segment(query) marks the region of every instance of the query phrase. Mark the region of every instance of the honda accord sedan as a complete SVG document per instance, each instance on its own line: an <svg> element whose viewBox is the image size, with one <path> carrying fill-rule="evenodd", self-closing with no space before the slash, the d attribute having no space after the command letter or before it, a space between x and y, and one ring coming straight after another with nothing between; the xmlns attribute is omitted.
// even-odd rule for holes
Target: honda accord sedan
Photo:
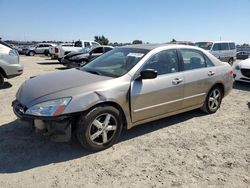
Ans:
<svg viewBox="0 0 250 188"><path fill-rule="evenodd" d="M222 62L209 53L199 48L185 45L177 45L170 44L166 45L133 45L116 48L95 59L88 64L81 68L75 69L71 69L34 77L24 82L16 94L16 99L12 104L14 112L18 117L31 123L37 131L49 136L55 141L69 141L73 132L76 134L79 141L83 147L93 151L97 151L105 149L117 142L123 128L129 129L137 125L195 109L199 108L208 114L214 113L219 109L223 98L229 93L232 88L233 82L233 73L230 65Z"/></svg>

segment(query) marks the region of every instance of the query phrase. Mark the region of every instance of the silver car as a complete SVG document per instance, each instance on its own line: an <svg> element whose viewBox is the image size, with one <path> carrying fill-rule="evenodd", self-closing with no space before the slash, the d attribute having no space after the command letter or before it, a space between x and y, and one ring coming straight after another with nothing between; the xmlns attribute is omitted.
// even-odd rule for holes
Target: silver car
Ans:
<svg viewBox="0 0 250 188"><path fill-rule="evenodd" d="M110 147L117 141L123 128L129 129L137 125L194 109L200 108L207 113L215 113L219 108L223 98L227 95L232 88L233 80L233 74L232 69L229 64L222 62L206 51L199 48L185 45L139 45L120 47L112 50L97 58L85 66L79 69L72 69L38 76L28 80L21 86L16 95L16 100L12 103L15 114L20 118L31 122L37 130L51 136L54 141L69 141L72 132L76 132L78 138L82 146L90 150L97 151Z"/></svg>
<svg viewBox="0 0 250 188"><path fill-rule="evenodd" d="M23 67L19 62L19 56L18 52L9 45L6 43L0 40L0 89L4 84L4 80L5 78L9 79L20 75L23 73Z"/></svg>

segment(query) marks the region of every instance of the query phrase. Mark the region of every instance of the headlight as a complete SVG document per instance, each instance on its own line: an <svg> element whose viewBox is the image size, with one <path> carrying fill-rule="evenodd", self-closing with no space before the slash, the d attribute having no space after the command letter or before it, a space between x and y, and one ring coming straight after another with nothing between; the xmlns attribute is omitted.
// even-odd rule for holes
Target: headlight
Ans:
<svg viewBox="0 0 250 188"><path fill-rule="evenodd" d="M38 104L35 105L29 108L25 113L27 114L41 116L57 116L61 114L65 108L69 103L71 99L71 97L66 97L68 98L57 99L45 102Z"/></svg>
<svg viewBox="0 0 250 188"><path fill-rule="evenodd" d="M10 56L17 56L17 54L15 50L10 50L9 53Z"/></svg>

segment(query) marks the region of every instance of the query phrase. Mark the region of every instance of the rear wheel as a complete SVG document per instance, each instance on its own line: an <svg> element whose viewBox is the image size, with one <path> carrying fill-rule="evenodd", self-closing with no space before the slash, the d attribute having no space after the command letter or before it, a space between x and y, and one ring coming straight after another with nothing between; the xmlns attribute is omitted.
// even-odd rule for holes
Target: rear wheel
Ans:
<svg viewBox="0 0 250 188"><path fill-rule="evenodd" d="M34 51L30 51L29 54L29 56L34 56L35 54L35 52Z"/></svg>
<svg viewBox="0 0 250 188"><path fill-rule="evenodd" d="M4 84L4 77L0 72L0 86L1 88Z"/></svg>
<svg viewBox="0 0 250 188"><path fill-rule="evenodd" d="M223 93L221 88L217 86L214 87L210 90L202 107L201 110L204 111L204 112L209 114L214 113L219 109L222 101Z"/></svg>
<svg viewBox="0 0 250 188"><path fill-rule="evenodd" d="M112 146L118 139L120 135L122 128L122 123L119 110L111 106L100 106L95 108L87 113L82 115L79 119L78 123L77 124L77 137L82 146L89 150L94 151L99 151L107 148Z"/></svg>

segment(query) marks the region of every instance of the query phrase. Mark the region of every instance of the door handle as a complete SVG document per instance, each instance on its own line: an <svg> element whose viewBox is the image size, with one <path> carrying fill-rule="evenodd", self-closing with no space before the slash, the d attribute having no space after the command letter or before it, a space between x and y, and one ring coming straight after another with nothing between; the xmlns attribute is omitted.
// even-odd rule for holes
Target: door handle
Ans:
<svg viewBox="0 0 250 188"><path fill-rule="evenodd" d="M177 85L181 83L182 81L183 83L183 80L179 78L174 78L176 79L172 80L172 84L175 85Z"/></svg>
<svg viewBox="0 0 250 188"><path fill-rule="evenodd" d="M215 73L216 72L210 71L208 72L208 76L213 76Z"/></svg>

